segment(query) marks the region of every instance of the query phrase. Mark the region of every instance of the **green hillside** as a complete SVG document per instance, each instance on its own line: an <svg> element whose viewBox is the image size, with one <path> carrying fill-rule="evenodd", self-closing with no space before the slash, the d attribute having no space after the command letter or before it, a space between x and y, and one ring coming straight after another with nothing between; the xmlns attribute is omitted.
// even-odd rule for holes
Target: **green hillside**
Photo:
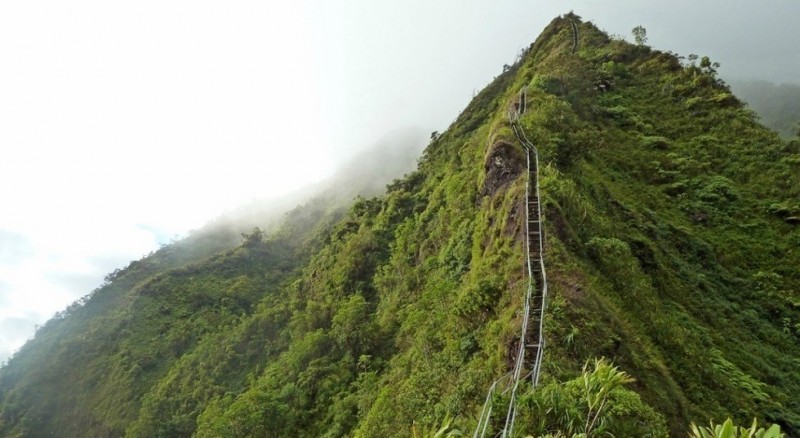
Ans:
<svg viewBox="0 0 800 438"><path fill-rule="evenodd" d="M171 245L111 276L108 283L49 322L0 371L0 436L196 437L301 436L403 436L436 427L451 417L453 426L471 435L490 384L509 370L522 318L524 247L525 153L511 130L507 114L527 86L527 110L518 121L539 151L549 296L545 324L546 347L539 388L524 388L516 431L537 436L565 429L562 408L586 362L602 356L636 380L615 395L609 419L600 428L617 436L686 436L691 421L735 419L739 423L777 423L789 434L800 435L800 271L800 140L784 141L762 126L718 78L711 62L683 66L676 56L611 38L591 24L571 15L555 19L521 57L479 93L445 133L433 137L414 171L389 185L384 196L358 199L345 211L318 198L292 211L274 232L249 234L239 246L205 257L164 264L165 255L193 251L189 243Z"/></svg>

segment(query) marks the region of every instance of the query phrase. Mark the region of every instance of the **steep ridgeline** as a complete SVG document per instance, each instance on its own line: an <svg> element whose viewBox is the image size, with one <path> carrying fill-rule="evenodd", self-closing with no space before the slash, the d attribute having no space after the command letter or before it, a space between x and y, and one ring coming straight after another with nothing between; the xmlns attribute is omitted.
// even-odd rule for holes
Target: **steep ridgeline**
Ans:
<svg viewBox="0 0 800 438"><path fill-rule="evenodd" d="M753 419L780 424L789 434L800 435L800 230L800 156L797 141L785 142L761 125L709 68L681 64L676 56L612 39L591 24L571 16L555 19L522 57L478 94L446 132L431 140L415 171L389 185L383 197L357 200L342 217L298 209L276 234L250 236L241 246L199 262L163 272L125 271L79 306L47 324L0 372L0 436L171 436L226 437L263 436L403 436L437 427L449 416L461 431L474 431L491 382L519 368L513 435L540 435L566 429L563 402L582 391L578 378L586 361L603 356L635 379L627 390L610 392L609 411L593 431L621 436L685 436L689 422L732 417L742 424ZM525 312L530 276L525 255L546 258L548 291L543 331L523 330L526 317L536 314L538 285ZM538 256L530 248L526 192L535 168L543 230ZM497 391L485 434L503 433L510 392ZM542 334L548 348L528 349L520 362L519 350ZM510 120L508 116L523 89L525 111ZM526 157L525 144L536 145L539 161ZM538 382L523 377L538 368Z"/></svg>
<svg viewBox="0 0 800 438"><path fill-rule="evenodd" d="M544 349L543 325L547 292L547 286L543 255L543 233L539 183L539 164L538 153L535 147L526 137L523 129L518 123L520 114L524 113L526 108L526 90L523 88L513 110L509 111L509 122L516 138L525 150L527 175L525 194L525 262L528 285L523 302L521 327L511 370L493 382L489 390L476 426L474 436L484 437L489 432L493 414L495 398L498 391L509 396L508 407L504 423L497 433L504 438L513 434L517 410L518 390L523 379L530 379L530 386L535 387L538 383Z"/></svg>

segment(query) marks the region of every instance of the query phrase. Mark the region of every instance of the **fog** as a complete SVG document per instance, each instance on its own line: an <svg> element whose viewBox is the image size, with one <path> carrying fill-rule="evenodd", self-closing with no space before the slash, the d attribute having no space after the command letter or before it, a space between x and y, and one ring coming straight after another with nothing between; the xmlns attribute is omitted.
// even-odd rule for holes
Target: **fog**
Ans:
<svg viewBox="0 0 800 438"><path fill-rule="evenodd" d="M647 28L650 46L679 53L707 55L721 63L722 78L796 82L800 64L796 19L800 14L800 1L784 0L642 2L633 0L545 2L506 0L479 3L460 0L385 2L368 1L286 2L139 1L125 2L43 0L0 3L0 238L0 362L52 314L100 284L107 273L212 220L243 205L263 205L262 199L284 199L266 210L279 211L296 201L287 195L333 175L336 169L398 127L412 127L419 132L444 131L468 101L528 45L551 19L570 10L614 34L628 36L635 25ZM415 149L419 142L410 140L399 146ZM349 174L372 170L350 168Z"/></svg>

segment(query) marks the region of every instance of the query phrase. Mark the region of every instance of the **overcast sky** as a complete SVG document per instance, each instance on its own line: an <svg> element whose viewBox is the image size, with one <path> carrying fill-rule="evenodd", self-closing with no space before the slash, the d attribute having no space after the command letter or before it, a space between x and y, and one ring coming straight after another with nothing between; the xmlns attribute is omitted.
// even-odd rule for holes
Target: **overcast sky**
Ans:
<svg viewBox="0 0 800 438"><path fill-rule="evenodd" d="M253 199L278 195L329 175L337 165L393 128L408 126L443 131L476 92L533 40L552 18L571 10L610 32L627 36L635 25L647 27L650 46L683 54L697 53L722 63L722 77L796 81L800 66L797 0L559 1L462 0L350 1L186 1L28 0L0 2L0 362L32 335L35 326L100 284L105 274L206 222L221 212Z"/></svg>

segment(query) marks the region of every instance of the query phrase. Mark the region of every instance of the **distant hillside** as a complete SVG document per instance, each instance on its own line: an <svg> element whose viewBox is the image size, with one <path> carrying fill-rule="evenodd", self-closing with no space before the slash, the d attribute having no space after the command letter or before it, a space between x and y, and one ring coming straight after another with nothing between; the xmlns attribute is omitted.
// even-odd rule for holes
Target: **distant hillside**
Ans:
<svg viewBox="0 0 800 438"><path fill-rule="evenodd" d="M414 169L418 157L425 145L428 134L417 128L401 128L388 133L380 138L370 147L359 152L337 170L335 174L319 182L277 198L254 200L233 210L225 212L199 229L193 231L187 236L162 248L155 256L169 256L170 262L163 258L159 261L163 267L170 268L197 261L239 245L242 233L248 233L257 227L271 233L286 220L285 213L314 200L314 205L339 206L343 208L349 205L356 196L375 196L384 193L386 184Z"/></svg>
<svg viewBox="0 0 800 438"><path fill-rule="evenodd" d="M526 88L526 108L518 123L539 151L548 286L544 359L539 387L521 386L516 430L521 436L592 431L591 436L686 436L692 420L706 425L709 419L778 424L792 436L800 435L800 278L800 148L762 126L709 66L683 65L674 55L616 40L573 14L555 19L517 61L479 93L446 131L431 140L413 172L392 182L381 197L360 198L345 208L322 197L291 211L273 231L249 233L240 245L169 269L158 265L159 253L109 277L109 283L46 324L0 371L0 436L369 437L431 435L445 422L471 435L491 383L510 370L523 317L526 159L507 117ZM581 396L600 387L609 399L603 418L595 423ZM489 433L495 433L504 409L496 409ZM605 360L611 361L634 380L623 379ZM496 397L498 405L507 401L508 393ZM602 386L616 376L619 386Z"/></svg>
<svg viewBox="0 0 800 438"><path fill-rule="evenodd" d="M795 137L800 133L800 85L794 84L782 84L778 85L767 81L731 81L730 84L735 93L745 101L755 111L759 114L763 123L780 134L787 139Z"/></svg>

